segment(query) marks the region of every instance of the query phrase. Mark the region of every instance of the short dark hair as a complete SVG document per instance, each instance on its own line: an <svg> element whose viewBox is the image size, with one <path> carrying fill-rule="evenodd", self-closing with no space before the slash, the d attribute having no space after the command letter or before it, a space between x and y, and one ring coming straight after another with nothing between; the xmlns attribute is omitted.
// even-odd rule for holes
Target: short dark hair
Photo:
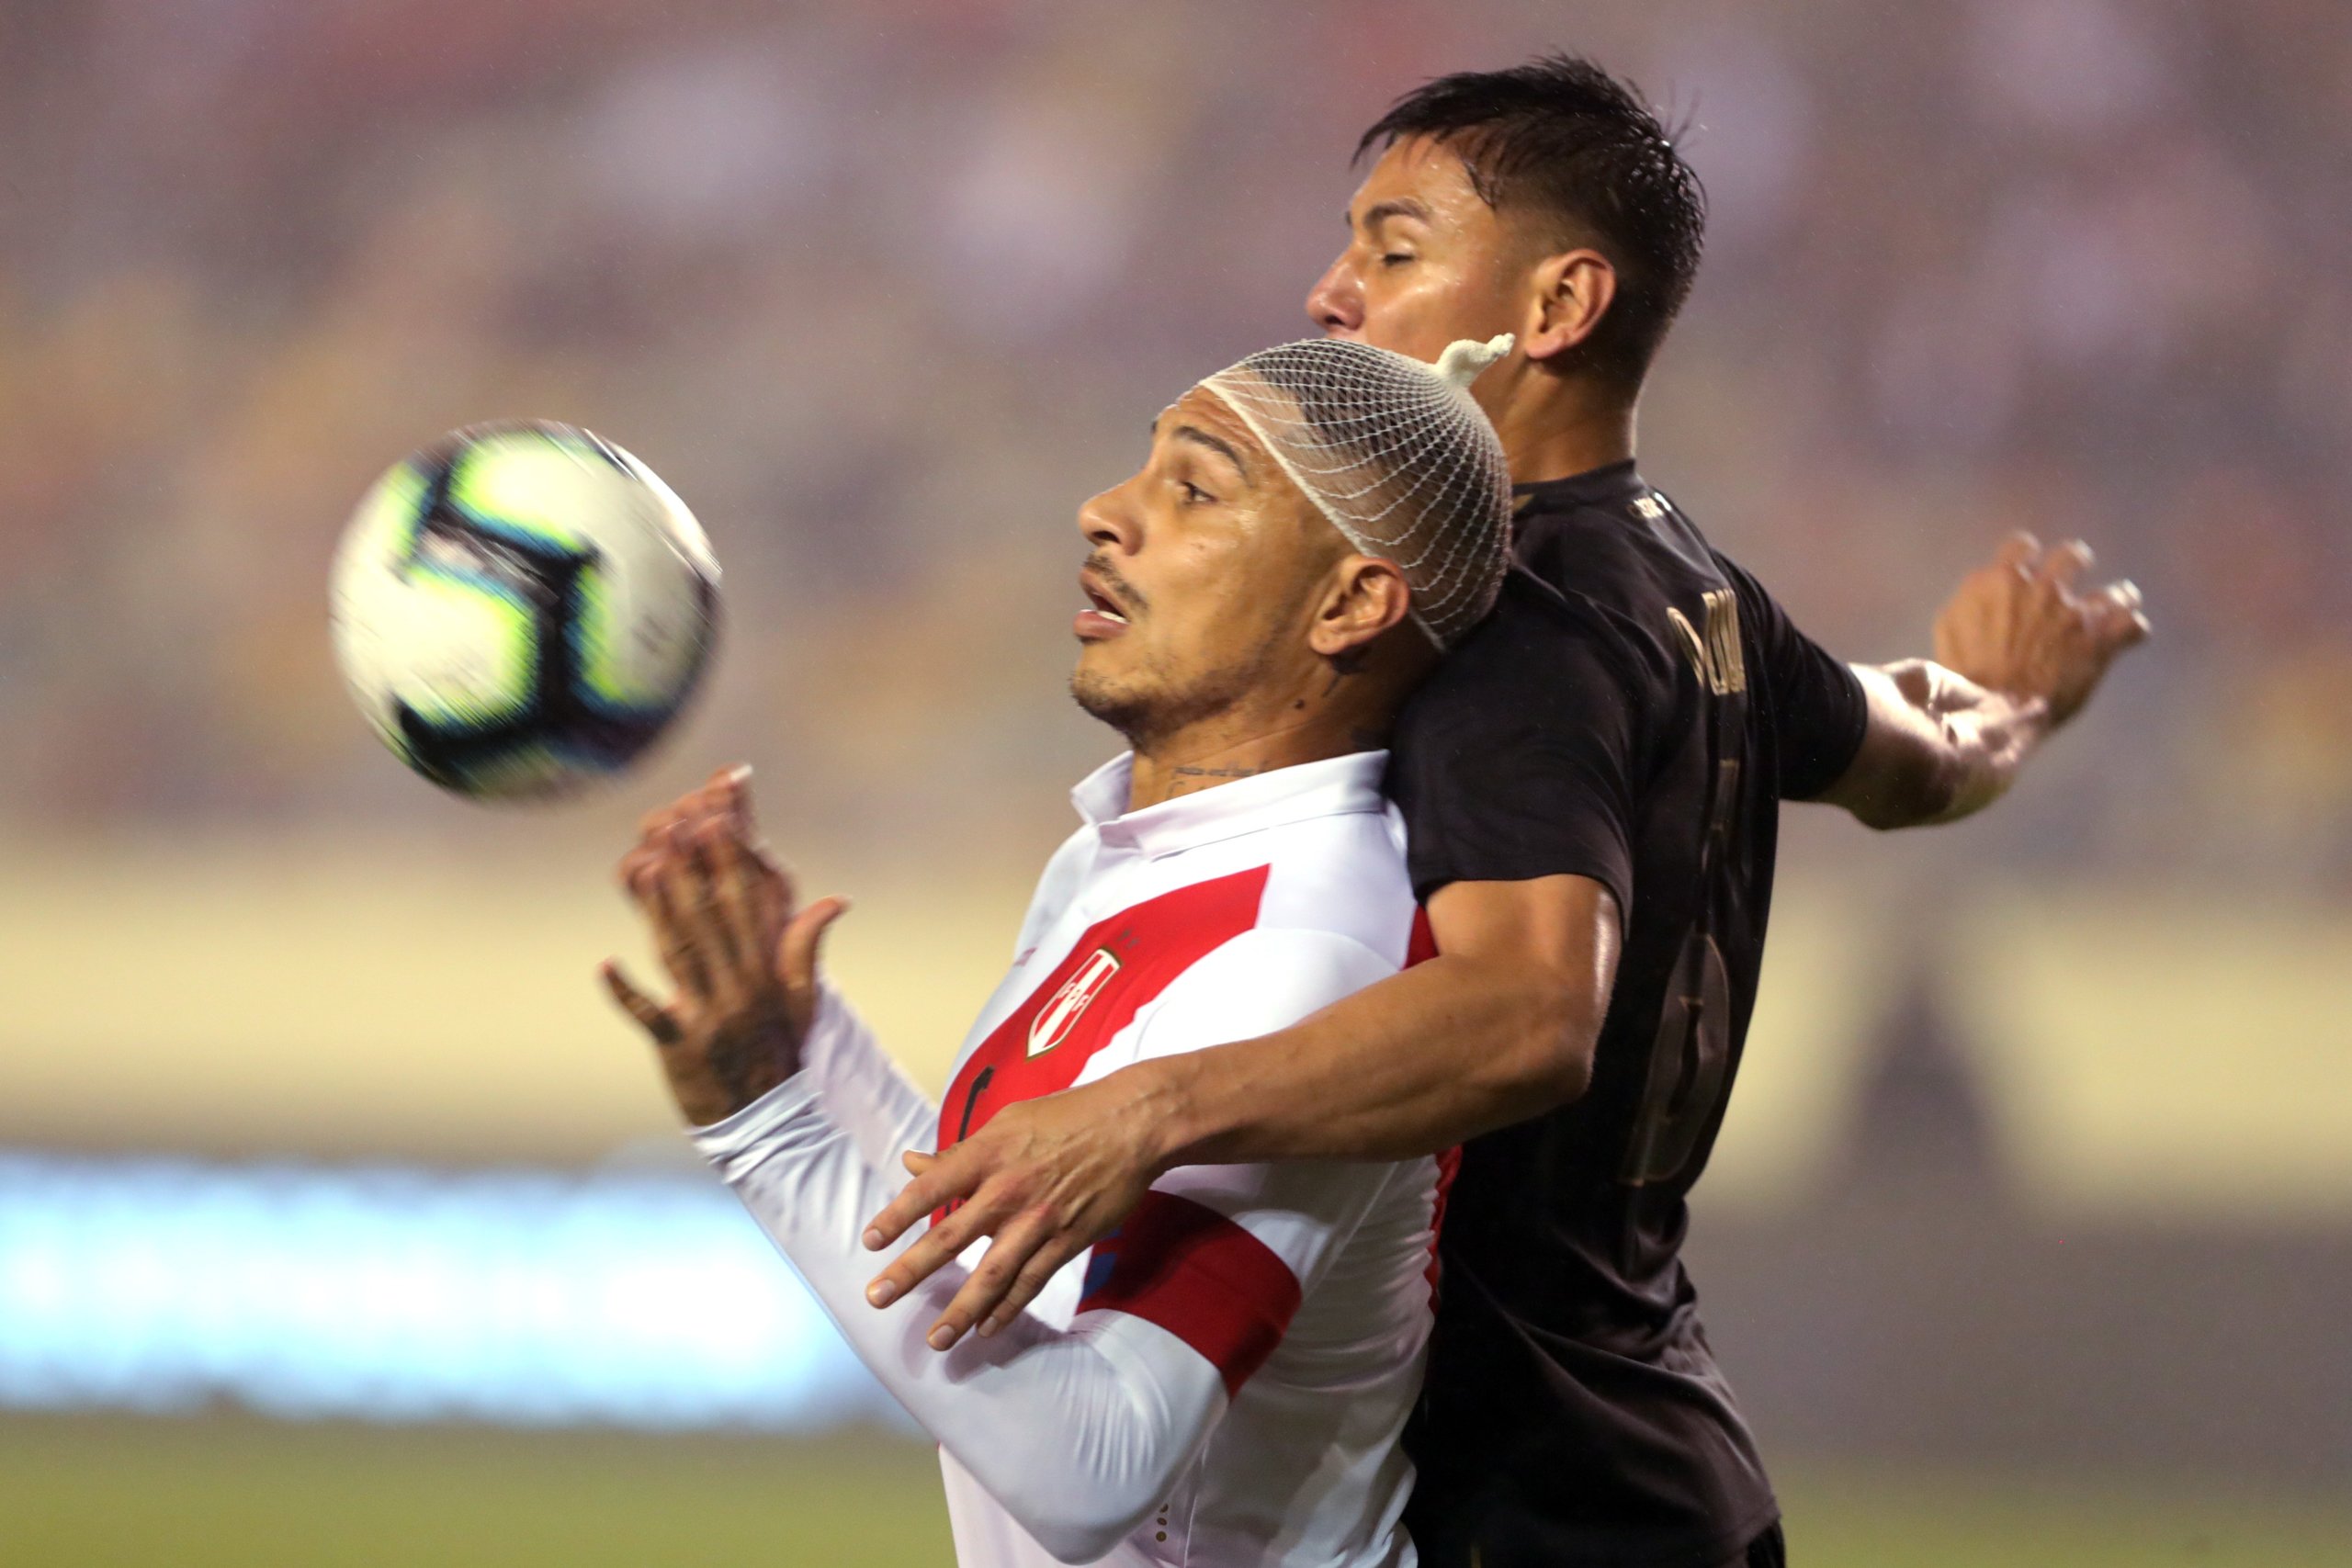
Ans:
<svg viewBox="0 0 2352 1568"><path fill-rule="evenodd" d="M1616 297L1586 347L1593 369L1630 389L1638 386L1692 284L1702 254L1705 214L1704 192L1694 172L1675 148L1675 135L1632 85L1583 57L1555 52L1507 70L1456 73L1435 78L1398 99L1357 143L1356 159L1406 139L1427 136L1461 157L1474 187L1492 209L1527 209L1554 220L1566 236L1600 251L1617 273Z"/></svg>

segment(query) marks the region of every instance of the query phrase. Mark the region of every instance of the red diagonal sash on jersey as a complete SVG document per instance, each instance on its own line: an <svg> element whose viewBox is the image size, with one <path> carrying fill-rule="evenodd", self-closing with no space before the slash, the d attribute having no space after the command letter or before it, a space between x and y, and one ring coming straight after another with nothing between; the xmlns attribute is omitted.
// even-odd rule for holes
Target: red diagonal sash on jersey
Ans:
<svg viewBox="0 0 2352 1568"><path fill-rule="evenodd" d="M1069 952L959 1068L941 1105L940 1147L960 1141L983 1126L1002 1106L1069 1088L1090 1059L1193 963L1256 924L1269 868L1260 867L1178 888L1099 921L1080 937Z"/></svg>
<svg viewBox="0 0 2352 1568"><path fill-rule="evenodd" d="M1218 1370L1230 1399L1275 1349L1302 1301L1302 1287L1288 1264L1256 1236L1232 1219L1192 1199L1157 1189L1148 1190L1131 1215L1092 1250L1079 1311L1111 1309L1154 1323L1181 1339Z"/></svg>
<svg viewBox="0 0 2352 1568"><path fill-rule="evenodd" d="M1093 1247L1079 1310L1116 1310L1152 1322L1178 1337L1217 1368L1230 1399L1276 1348L1302 1301L1302 1286L1288 1263L1238 1223L1201 1202L1154 1188L1120 1227ZM1459 1149L1440 1155L1427 1274L1434 1301L1439 1268L1435 1240ZM1433 957L1438 950L1425 913L1417 909L1408 943L1406 967Z"/></svg>

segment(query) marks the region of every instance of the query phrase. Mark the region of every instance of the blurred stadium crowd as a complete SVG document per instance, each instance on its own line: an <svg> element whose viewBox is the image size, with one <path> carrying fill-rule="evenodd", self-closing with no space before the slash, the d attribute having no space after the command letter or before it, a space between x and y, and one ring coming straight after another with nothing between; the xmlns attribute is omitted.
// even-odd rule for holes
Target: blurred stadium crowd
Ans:
<svg viewBox="0 0 2352 1568"><path fill-rule="evenodd" d="M1821 0L1765 14L1726 0L1562 9L1521 0L1137 7L1021 0L901 0L853 6L420 0L51 6L0 4L0 815L90 828L421 818L442 806L379 754L334 682L323 633L325 569L343 515L376 471L453 423L517 414L586 423L648 459L697 508L728 568L729 641L697 732L726 755L754 736L794 761L794 812L878 836L913 814L981 832L1016 814L1056 825L1060 792L1104 747L1052 694L1067 666L1076 504L1140 457L1145 422L1185 383L1254 346L1306 331L1298 302L1339 242L1352 139L1395 93L1429 74L1572 46L1628 72L1681 115L1714 205L1709 259L1647 405L1645 466L1828 644L1858 659L1924 651L1926 621L1951 579L2009 526L2086 536L2146 591L2161 636L2086 722L2130 749L2128 768L2074 744L1976 845L1991 861L2352 883L2352 621L2330 609L2352 585L2352 27L2339 0Z"/></svg>

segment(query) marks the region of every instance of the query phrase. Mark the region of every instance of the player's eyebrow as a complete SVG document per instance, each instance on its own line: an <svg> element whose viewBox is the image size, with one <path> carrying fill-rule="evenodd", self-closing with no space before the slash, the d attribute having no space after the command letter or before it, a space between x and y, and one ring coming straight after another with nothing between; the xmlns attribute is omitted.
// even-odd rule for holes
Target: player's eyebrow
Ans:
<svg viewBox="0 0 2352 1568"><path fill-rule="evenodd" d="M1224 457L1246 482L1250 479L1250 469L1238 449L1224 439L1189 424L1180 424L1170 433L1173 438L1187 441L1207 448Z"/></svg>
<svg viewBox="0 0 2352 1568"><path fill-rule="evenodd" d="M1367 231L1375 229L1383 222L1392 218L1409 218L1427 223L1431 220L1430 212L1426 206L1415 198L1398 197L1382 201L1366 209L1361 220L1361 226ZM1352 229L1358 222L1353 215L1343 213L1343 219Z"/></svg>

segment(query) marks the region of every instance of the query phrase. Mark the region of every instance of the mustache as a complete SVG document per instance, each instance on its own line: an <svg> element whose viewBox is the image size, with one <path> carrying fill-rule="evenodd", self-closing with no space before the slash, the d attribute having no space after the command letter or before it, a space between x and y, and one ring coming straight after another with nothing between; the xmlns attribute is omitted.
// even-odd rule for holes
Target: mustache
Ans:
<svg viewBox="0 0 2352 1568"><path fill-rule="evenodd" d="M1089 556L1082 569L1095 577L1122 610L1148 608L1148 600L1122 577L1104 554L1097 552Z"/></svg>

